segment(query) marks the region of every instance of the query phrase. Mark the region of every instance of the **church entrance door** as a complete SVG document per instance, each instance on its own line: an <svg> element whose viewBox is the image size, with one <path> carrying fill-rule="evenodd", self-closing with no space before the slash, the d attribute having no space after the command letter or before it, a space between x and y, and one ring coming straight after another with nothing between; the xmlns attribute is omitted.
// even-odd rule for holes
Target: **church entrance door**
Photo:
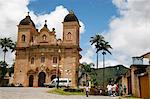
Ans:
<svg viewBox="0 0 150 99"><path fill-rule="evenodd" d="M44 86L46 75L44 72L40 72L38 76L38 86L40 87L44 87Z"/></svg>
<svg viewBox="0 0 150 99"><path fill-rule="evenodd" d="M33 83L34 79L33 75L30 75L29 78L29 87L33 87Z"/></svg>

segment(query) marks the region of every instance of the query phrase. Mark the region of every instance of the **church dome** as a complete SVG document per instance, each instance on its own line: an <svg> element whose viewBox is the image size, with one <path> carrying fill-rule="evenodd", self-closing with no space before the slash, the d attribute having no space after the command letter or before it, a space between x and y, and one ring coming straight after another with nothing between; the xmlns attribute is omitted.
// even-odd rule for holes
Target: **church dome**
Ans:
<svg viewBox="0 0 150 99"><path fill-rule="evenodd" d="M20 21L19 25L31 25L35 27L35 25L33 21L32 21L30 16L29 15L27 16L22 20Z"/></svg>
<svg viewBox="0 0 150 99"><path fill-rule="evenodd" d="M65 19L64 17L64 22L70 22L75 21L79 23L78 19L75 15L73 11L70 11L68 15L66 15Z"/></svg>

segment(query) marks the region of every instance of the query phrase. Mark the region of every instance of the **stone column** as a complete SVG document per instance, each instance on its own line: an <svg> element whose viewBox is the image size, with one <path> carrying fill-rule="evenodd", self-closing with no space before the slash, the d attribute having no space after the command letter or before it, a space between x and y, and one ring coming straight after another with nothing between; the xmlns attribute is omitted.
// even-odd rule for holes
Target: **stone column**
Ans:
<svg viewBox="0 0 150 99"><path fill-rule="evenodd" d="M150 95L150 67L149 65L146 69L146 70L148 74L149 84L149 89L148 87L149 93L149 95ZM149 97L149 99L150 99L150 96Z"/></svg>
<svg viewBox="0 0 150 99"><path fill-rule="evenodd" d="M138 76L134 74L134 71L138 69L134 66L132 66L131 69L131 80L132 84L131 82L132 88L132 92L133 96L140 97L139 88L139 81Z"/></svg>
<svg viewBox="0 0 150 99"><path fill-rule="evenodd" d="M46 76L45 83L49 83L50 81L50 77L48 73L46 73Z"/></svg>
<svg viewBox="0 0 150 99"><path fill-rule="evenodd" d="M28 87L29 83L29 76L27 75L26 74L25 79L23 85L24 87Z"/></svg>
<svg viewBox="0 0 150 99"><path fill-rule="evenodd" d="M33 87L38 87L38 75L36 73L34 76Z"/></svg>

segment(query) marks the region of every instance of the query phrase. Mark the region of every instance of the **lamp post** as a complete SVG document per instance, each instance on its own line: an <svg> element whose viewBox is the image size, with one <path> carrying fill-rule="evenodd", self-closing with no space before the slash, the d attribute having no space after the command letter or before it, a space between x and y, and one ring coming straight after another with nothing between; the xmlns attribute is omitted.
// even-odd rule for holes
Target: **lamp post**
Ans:
<svg viewBox="0 0 150 99"><path fill-rule="evenodd" d="M62 50L58 49L58 59L57 72L57 90L59 87L59 71L60 59L60 55L61 51Z"/></svg>

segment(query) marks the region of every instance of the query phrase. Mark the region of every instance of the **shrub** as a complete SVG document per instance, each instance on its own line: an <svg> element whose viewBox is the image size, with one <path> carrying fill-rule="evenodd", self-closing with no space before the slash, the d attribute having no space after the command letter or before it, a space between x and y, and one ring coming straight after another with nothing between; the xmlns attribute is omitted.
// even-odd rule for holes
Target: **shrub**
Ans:
<svg viewBox="0 0 150 99"><path fill-rule="evenodd" d="M81 89L77 88L79 89L71 88L65 88L67 89L63 89L63 91L68 92L84 92L84 89Z"/></svg>
<svg viewBox="0 0 150 99"><path fill-rule="evenodd" d="M100 92L97 88L91 88L89 94L92 95L100 95L99 91Z"/></svg>

